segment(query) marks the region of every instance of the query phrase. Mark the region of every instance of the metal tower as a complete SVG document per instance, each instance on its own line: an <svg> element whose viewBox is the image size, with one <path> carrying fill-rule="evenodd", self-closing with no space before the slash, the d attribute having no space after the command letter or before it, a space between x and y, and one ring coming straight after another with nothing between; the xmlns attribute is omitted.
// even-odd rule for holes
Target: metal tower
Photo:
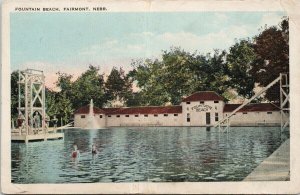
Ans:
<svg viewBox="0 0 300 195"><path fill-rule="evenodd" d="M45 77L43 71L31 69L27 69L23 71L19 71L19 79L18 83L19 97L18 108L19 118L23 119L22 127L18 129L20 129L20 133L28 135L33 134L46 133L46 126L45 119L46 115L45 108ZM40 124L34 124L34 117L39 118Z"/></svg>

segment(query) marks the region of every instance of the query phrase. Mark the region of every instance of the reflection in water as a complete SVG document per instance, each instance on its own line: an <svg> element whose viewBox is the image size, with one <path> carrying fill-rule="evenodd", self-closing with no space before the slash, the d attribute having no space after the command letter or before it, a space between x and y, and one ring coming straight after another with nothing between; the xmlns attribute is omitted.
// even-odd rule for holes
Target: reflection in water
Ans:
<svg viewBox="0 0 300 195"><path fill-rule="evenodd" d="M177 182L182 181L239 181L249 174L253 169L276 149L289 135L279 133L281 128L267 127L260 128L246 127L232 127L230 133L219 133L217 129L211 128L209 132L204 128L194 127L184 128L151 127L147 128L118 128L102 130L66 130L64 140L31 143L27 145L20 143L12 143L12 182L17 183L74 183L97 182L117 182L156 181L166 182L171 181ZM77 145L80 154L80 158L72 158L73 143ZM92 154L92 147L94 143L98 154Z"/></svg>

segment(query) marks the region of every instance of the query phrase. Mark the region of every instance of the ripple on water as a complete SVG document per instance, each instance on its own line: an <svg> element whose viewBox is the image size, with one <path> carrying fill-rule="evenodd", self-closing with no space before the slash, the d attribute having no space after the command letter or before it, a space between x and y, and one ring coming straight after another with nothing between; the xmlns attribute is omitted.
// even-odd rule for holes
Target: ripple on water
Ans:
<svg viewBox="0 0 300 195"><path fill-rule="evenodd" d="M277 148L284 141L280 136L280 128L271 127L257 128L232 127L229 134L219 133L213 128L208 132L203 128L160 128L156 127L139 129L115 128L107 130L90 131L72 129L65 132L65 140L30 143L26 145L21 143L12 143L12 182L17 183L72 183L101 182L125 182L146 181L150 182L217 181L240 181ZM71 158L71 150L75 142L81 152L81 157L75 160ZM92 143L97 146L99 152L95 157L90 154Z"/></svg>

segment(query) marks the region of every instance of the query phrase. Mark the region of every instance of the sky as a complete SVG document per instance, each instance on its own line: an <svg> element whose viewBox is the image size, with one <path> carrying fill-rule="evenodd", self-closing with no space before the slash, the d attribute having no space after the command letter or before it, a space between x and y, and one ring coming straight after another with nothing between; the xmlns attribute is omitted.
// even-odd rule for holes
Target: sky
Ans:
<svg viewBox="0 0 300 195"><path fill-rule="evenodd" d="M130 13L111 13L113 12L89 13L33 13L11 13L10 35L11 49L11 71L20 69L33 68L40 69L45 71L46 81L47 86L54 89L54 83L57 78L56 71L65 72L74 75L75 78L87 69L89 64L100 66L100 71L108 75L112 67L122 67L127 71L131 69L130 62L135 59L146 58L159 58L163 50L167 50L173 46L178 46L187 51L193 52L197 50L200 53L205 54L211 52L215 49L228 49L238 39L252 37L259 33L259 29L267 24L269 26L278 25L285 13L281 12L171 12L156 12L148 13L144 12Z"/></svg>

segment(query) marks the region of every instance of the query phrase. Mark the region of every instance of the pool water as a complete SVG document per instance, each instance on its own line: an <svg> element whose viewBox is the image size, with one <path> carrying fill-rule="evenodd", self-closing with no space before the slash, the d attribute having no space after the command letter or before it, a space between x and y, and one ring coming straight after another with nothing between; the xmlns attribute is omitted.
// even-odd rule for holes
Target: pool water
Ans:
<svg viewBox="0 0 300 195"><path fill-rule="evenodd" d="M279 127L231 127L230 133L219 133L217 129L212 128L208 132L206 128L195 127L168 127L115 128L104 130L85 130L73 129L65 130L65 136L64 140L28 143L12 143L12 183L79 183L102 182L194 182L217 181L241 181L260 163L280 146L284 139ZM74 142L78 147L81 156L76 159L71 157ZM91 154L92 143L96 145L98 152L95 156Z"/></svg>

